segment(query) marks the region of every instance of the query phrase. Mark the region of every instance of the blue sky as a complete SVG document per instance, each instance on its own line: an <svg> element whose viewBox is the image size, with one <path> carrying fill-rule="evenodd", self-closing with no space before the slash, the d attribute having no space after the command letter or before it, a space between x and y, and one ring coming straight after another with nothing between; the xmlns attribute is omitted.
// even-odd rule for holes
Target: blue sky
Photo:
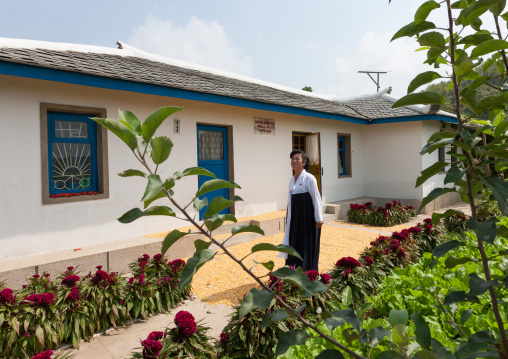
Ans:
<svg viewBox="0 0 508 359"><path fill-rule="evenodd" d="M425 54L413 52L418 46L413 39L405 39L388 42L396 30L412 21L414 12L422 0L395 0L389 5L387 0L306 0L261 0L253 1L231 0L147 0L143 1L91 0L86 1L62 0L0 0L0 37L17 38L56 42L64 42L115 47L118 40L147 51L248 76L282 85L300 89L304 86L311 86L316 92L345 98L376 92L375 84L364 74L357 74L359 70L391 71L381 77L381 89L391 85L395 96L405 95L408 84L419 72L431 69L421 65Z"/></svg>

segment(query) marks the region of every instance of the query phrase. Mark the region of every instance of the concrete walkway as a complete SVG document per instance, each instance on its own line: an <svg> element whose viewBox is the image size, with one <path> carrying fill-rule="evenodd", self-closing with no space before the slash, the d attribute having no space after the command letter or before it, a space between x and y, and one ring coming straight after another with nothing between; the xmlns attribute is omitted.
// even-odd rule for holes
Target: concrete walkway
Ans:
<svg viewBox="0 0 508 359"><path fill-rule="evenodd" d="M173 309L169 315L165 315L161 314L152 316L146 321L138 321L127 327L109 331L104 335L98 335L90 342L82 342L79 350L71 349L63 349L64 352L72 352L74 359L123 359L131 357L130 353L135 349L140 347L140 342L147 338L148 334L153 331L160 331L167 327L174 327L173 319L177 312L181 310L188 311L193 314L197 321L202 321L202 325L209 327L208 335L213 338L218 339L222 329L226 326L233 311L232 307L225 305L210 305L202 301L198 298L192 298L191 300L187 300L180 306ZM377 233L381 235L391 235L392 231L388 230L382 230L375 228L361 227L357 225L352 225L343 221L336 221L329 217L325 224L331 226L358 230ZM468 206L463 203L440 209L438 212L442 213L448 209L453 209L464 212L467 216L471 214ZM402 226L405 228L413 226L431 216L427 215L419 215L410 221Z"/></svg>

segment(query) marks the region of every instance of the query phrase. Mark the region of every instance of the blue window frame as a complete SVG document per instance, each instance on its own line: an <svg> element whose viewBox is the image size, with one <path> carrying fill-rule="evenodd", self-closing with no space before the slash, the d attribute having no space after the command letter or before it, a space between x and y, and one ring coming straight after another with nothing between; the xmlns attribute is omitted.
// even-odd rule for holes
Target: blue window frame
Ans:
<svg viewBox="0 0 508 359"><path fill-rule="evenodd" d="M47 117L49 194L73 193L93 191L99 191L99 185L97 163L97 124L89 118L96 115L47 111Z"/></svg>
<svg viewBox="0 0 508 359"><path fill-rule="evenodd" d="M344 136L338 136L338 168L339 168L338 172L339 176L342 175L347 175L347 164L348 158L347 160L346 143L346 137Z"/></svg>

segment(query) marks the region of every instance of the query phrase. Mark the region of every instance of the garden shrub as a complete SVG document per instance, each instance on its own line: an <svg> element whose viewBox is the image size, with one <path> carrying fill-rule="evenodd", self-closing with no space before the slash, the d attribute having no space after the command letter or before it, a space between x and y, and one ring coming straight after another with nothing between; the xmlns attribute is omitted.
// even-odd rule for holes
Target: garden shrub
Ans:
<svg viewBox="0 0 508 359"><path fill-rule="evenodd" d="M368 202L363 205L350 203L350 208L347 213L347 221L360 224L368 224L374 226L383 226L388 227L408 222L412 218L416 217L416 210L411 206L404 206L399 202L394 200L390 203L386 203L384 207L374 207L372 203Z"/></svg>
<svg viewBox="0 0 508 359"><path fill-rule="evenodd" d="M210 339L205 332L210 329L203 326L196 322L194 316L190 313L186 311L179 311L174 318L175 327L164 331L155 331L149 334L148 338L141 342L141 352L133 352L132 358L154 359L159 358L178 358L209 359L216 358L216 353Z"/></svg>
<svg viewBox="0 0 508 359"><path fill-rule="evenodd" d="M443 225L446 230L447 231L451 233L462 234L466 231L468 230L467 227L467 218L465 214L461 212L460 213L456 213L450 216L446 217L442 219Z"/></svg>
<svg viewBox="0 0 508 359"><path fill-rule="evenodd" d="M267 309L263 310L256 309L251 311L243 317L239 317L239 305L234 307L235 311L230 321L223 330L220 342L217 346L218 357L235 359L246 358L275 358L274 349L280 336L289 330L303 327L302 323L293 317L270 324L265 317L269 313L279 313L285 309L273 298ZM299 313L307 320L315 322L321 319L320 312L332 309L327 302L338 300L334 292L320 293L315 297L306 297L302 289L288 280L282 280L270 275L267 285L288 305L296 309L304 302L306 306ZM330 277L327 273L320 274L315 270L304 272L311 281L318 280L325 284L330 284Z"/></svg>
<svg viewBox="0 0 508 359"><path fill-rule="evenodd" d="M502 216L501 210L500 212L496 199L493 194L491 189L487 187L482 190L479 196L475 199L475 203L477 210L477 221L482 222L489 218Z"/></svg>

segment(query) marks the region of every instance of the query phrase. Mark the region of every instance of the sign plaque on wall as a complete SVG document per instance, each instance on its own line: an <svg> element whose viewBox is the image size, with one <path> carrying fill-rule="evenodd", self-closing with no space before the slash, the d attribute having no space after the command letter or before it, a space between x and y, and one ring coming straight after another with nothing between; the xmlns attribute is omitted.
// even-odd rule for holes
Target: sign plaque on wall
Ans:
<svg viewBox="0 0 508 359"><path fill-rule="evenodd" d="M275 133L275 120L273 119L267 119L254 117L254 134L270 135L274 135Z"/></svg>

